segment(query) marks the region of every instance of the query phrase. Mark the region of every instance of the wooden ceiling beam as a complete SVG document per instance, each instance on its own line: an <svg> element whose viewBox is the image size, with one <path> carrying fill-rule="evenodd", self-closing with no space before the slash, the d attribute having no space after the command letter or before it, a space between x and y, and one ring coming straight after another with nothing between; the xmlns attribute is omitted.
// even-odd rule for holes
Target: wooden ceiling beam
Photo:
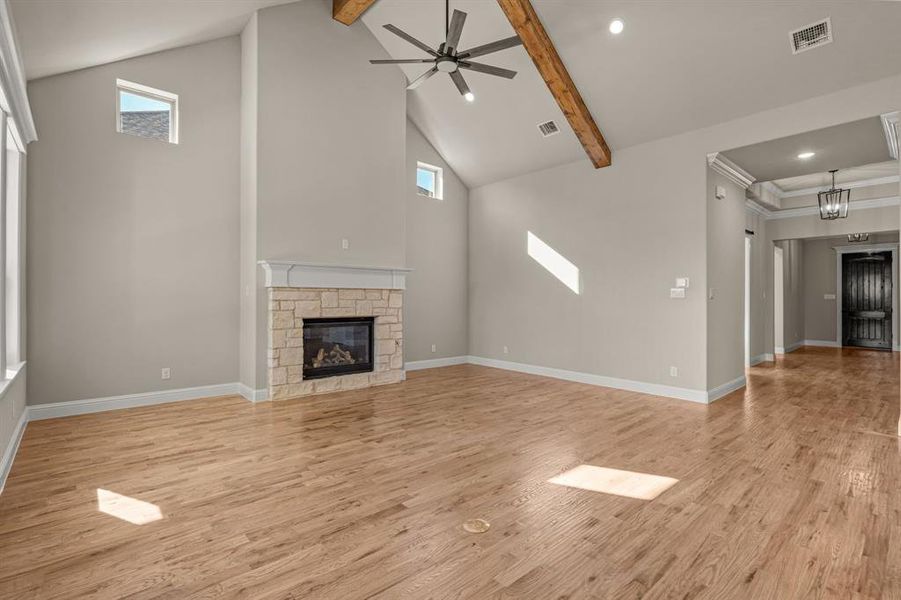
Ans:
<svg viewBox="0 0 901 600"><path fill-rule="evenodd" d="M333 18L338 21L348 26L353 24L370 6L374 4L376 0L333 0Z"/></svg>
<svg viewBox="0 0 901 600"><path fill-rule="evenodd" d="M584 148L595 168L602 168L610 165L612 159L610 150L584 101L529 0L496 0L521 40L525 48Z"/></svg>

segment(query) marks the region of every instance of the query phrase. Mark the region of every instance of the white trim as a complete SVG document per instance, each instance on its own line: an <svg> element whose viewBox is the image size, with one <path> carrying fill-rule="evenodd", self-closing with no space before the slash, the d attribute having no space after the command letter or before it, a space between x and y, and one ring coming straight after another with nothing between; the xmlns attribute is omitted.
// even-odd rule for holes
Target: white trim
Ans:
<svg viewBox="0 0 901 600"><path fill-rule="evenodd" d="M766 362L774 362L775 360L775 354L773 353L766 353L763 355Z"/></svg>
<svg viewBox="0 0 901 600"><path fill-rule="evenodd" d="M803 343L804 346L819 347L841 347L840 343L834 340L804 340Z"/></svg>
<svg viewBox="0 0 901 600"><path fill-rule="evenodd" d="M899 290L896 284L899 272L898 257L899 243L882 243L880 244L852 244L832 247L836 254L836 285L835 289L836 301L836 345L840 348L843 344L842 336L843 286L843 274L842 255L865 252L877 252L892 251L892 276L893 280L892 293L892 339L894 348L899 340L895 340L896 316L898 314Z"/></svg>
<svg viewBox="0 0 901 600"><path fill-rule="evenodd" d="M467 356L455 356L451 357L406 362L405 367L406 371L412 371L430 369L465 364L469 361Z"/></svg>
<svg viewBox="0 0 901 600"><path fill-rule="evenodd" d="M729 179L741 187L746 189L755 182L755 178L739 166L727 158L721 153L715 152L707 155L708 166L715 171Z"/></svg>
<svg viewBox="0 0 901 600"><path fill-rule="evenodd" d="M22 438L29 419L29 411L27 405L22 412L11 437L0 460L0 494L3 490L9 473L12 467Z"/></svg>
<svg viewBox="0 0 901 600"><path fill-rule="evenodd" d="M892 207L901 205L901 197L897 196L878 198L854 201L850 201L850 210L859 210L888 207ZM819 215L819 208L816 206L810 206L791 209L786 209L772 212L766 219L782 219L806 216Z"/></svg>
<svg viewBox="0 0 901 600"><path fill-rule="evenodd" d="M745 205L746 211L760 215L764 217L764 219L768 219L772 218L773 212L754 201L749 199L745 199Z"/></svg>
<svg viewBox="0 0 901 600"><path fill-rule="evenodd" d="M795 351L804 346L804 340L801 340L790 345L786 347L775 347L775 354L782 355L790 353Z"/></svg>
<svg viewBox="0 0 901 600"><path fill-rule="evenodd" d="M220 396L240 395L239 384L235 383L221 384L169 390L81 400L48 404L30 405L28 409L28 420L31 421L71 416L123 409Z"/></svg>
<svg viewBox="0 0 901 600"><path fill-rule="evenodd" d="M766 362L772 362L773 358L772 354L763 353L750 358L750 366L754 366L761 363Z"/></svg>
<svg viewBox="0 0 901 600"><path fill-rule="evenodd" d="M331 265L288 261L264 261L258 261L265 271L265 287L328 288L361 289L405 289L405 277L412 269L397 267L371 267Z"/></svg>
<svg viewBox="0 0 901 600"><path fill-rule="evenodd" d="M708 403L708 393L704 390L698 390L622 379L560 369L493 359L476 356L468 356L468 362L472 364L531 374L593 385L689 401L704 404Z"/></svg>
<svg viewBox="0 0 901 600"><path fill-rule="evenodd" d="M844 189L854 189L894 183L901 181L901 176L896 175L840 183L840 187ZM824 185L814 187L782 192L781 198L799 197L800 196L811 195L830 189L831 185Z"/></svg>
<svg viewBox="0 0 901 600"><path fill-rule="evenodd" d="M3 0L0 4L0 87L5 92L0 92L2 108L11 114L16 127L13 128L17 136L22 136L22 152L27 144L38 139L27 95L26 78L24 67L20 52L14 24L8 2Z"/></svg>
<svg viewBox="0 0 901 600"><path fill-rule="evenodd" d="M238 383L238 393L247 400L254 403L259 402L268 401L269 399L268 388L257 389L255 390L248 386L242 383Z"/></svg>
<svg viewBox="0 0 901 600"><path fill-rule="evenodd" d="M711 403L733 392L746 386L746 377L743 375L735 379L710 390L707 393L707 402Z"/></svg>
<svg viewBox="0 0 901 600"><path fill-rule="evenodd" d="M881 115L881 119L887 143L891 157L896 160L899 158L899 116L901 112L897 112L888 113Z"/></svg>

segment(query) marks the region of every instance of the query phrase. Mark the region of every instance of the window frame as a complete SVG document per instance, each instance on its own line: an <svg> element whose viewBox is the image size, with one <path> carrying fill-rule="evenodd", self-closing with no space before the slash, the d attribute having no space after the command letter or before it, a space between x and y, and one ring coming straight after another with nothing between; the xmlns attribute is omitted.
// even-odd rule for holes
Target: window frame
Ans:
<svg viewBox="0 0 901 600"><path fill-rule="evenodd" d="M123 92L153 100L167 103L170 107L169 134L169 144L179 144L179 118L178 95L176 94L134 82L121 79L116 79L116 132L146 139L155 139L129 133L122 130L121 105Z"/></svg>
<svg viewBox="0 0 901 600"><path fill-rule="evenodd" d="M417 161L417 179L416 183L417 191L417 195L438 200L443 200L443 169L440 167L426 163L421 161ZM435 180L435 189L434 194L426 194L419 191L418 176L420 170L428 171L434 174Z"/></svg>

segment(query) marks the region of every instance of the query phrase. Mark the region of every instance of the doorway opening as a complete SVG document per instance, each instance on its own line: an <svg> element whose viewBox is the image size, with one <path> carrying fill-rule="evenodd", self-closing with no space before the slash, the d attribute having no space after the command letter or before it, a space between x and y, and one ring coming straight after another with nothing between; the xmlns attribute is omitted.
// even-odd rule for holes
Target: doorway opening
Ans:
<svg viewBox="0 0 901 600"><path fill-rule="evenodd" d="M752 245L751 238L746 235L745 240L745 276L744 299L744 363L746 368L751 367L751 267L751 259Z"/></svg>

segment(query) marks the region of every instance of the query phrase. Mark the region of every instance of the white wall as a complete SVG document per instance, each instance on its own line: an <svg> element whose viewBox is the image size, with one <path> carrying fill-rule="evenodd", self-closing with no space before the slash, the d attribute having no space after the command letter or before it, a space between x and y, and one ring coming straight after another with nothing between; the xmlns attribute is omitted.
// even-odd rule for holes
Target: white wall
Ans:
<svg viewBox="0 0 901 600"><path fill-rule="evenodd" d="M901 76L897 76L680 135L615 151L612 167L593 171L586 160L528 174L470 190L470 344L472 354L696 390L708 390L707 357L707 328L714 327L741 340L743 323L726 312L708 320L706 300L708 254L724 251L720 244L706 245L706 154L898 110L901 99ZM525 255L525 232L532 230L582 269L585 293L576 296L560 285ZM667 293L677 275L692 277L692 288L685 300L670 300ZM743 272L743 253L735 253L733 269ZM669 366L679 366L679 377L669 377ZM898 224L898 208L891 208L891 223ZM502 346L509 345L510 355L503 355ZM739 343L734 350L741 356L743 349ZM740 240L745 234L740 230L734 234ZM742 376L739 369L729 380Z"/></svg>
<svg viewBox="0 0 901 600"><path fill-rule="evenodd" d="M414 269L407 279L407 288L405 296L404 333L405 358L407 362L468 355L468 190L456 174L413 124L407 121L406 175L404 184L406 193L406 245L407 267ZM418 160L443 169L443 199L439 200L418 195L416 185L416 171ZM434 343L436 352L430 351Z"/></svg>
<svg viewBox="0 0 901 600"><path fill-rule="evenodd" d="M238 37L233 37L33 81L28 89L40 139L29 146L28 191L28 325L29 405L231 382L238 379L239 297L239 149L240 49ZM115 97L117 77L179 94L180 141L178 145L116 133ZM161 381L160 368L171 367L172 379Z"/></svg>

